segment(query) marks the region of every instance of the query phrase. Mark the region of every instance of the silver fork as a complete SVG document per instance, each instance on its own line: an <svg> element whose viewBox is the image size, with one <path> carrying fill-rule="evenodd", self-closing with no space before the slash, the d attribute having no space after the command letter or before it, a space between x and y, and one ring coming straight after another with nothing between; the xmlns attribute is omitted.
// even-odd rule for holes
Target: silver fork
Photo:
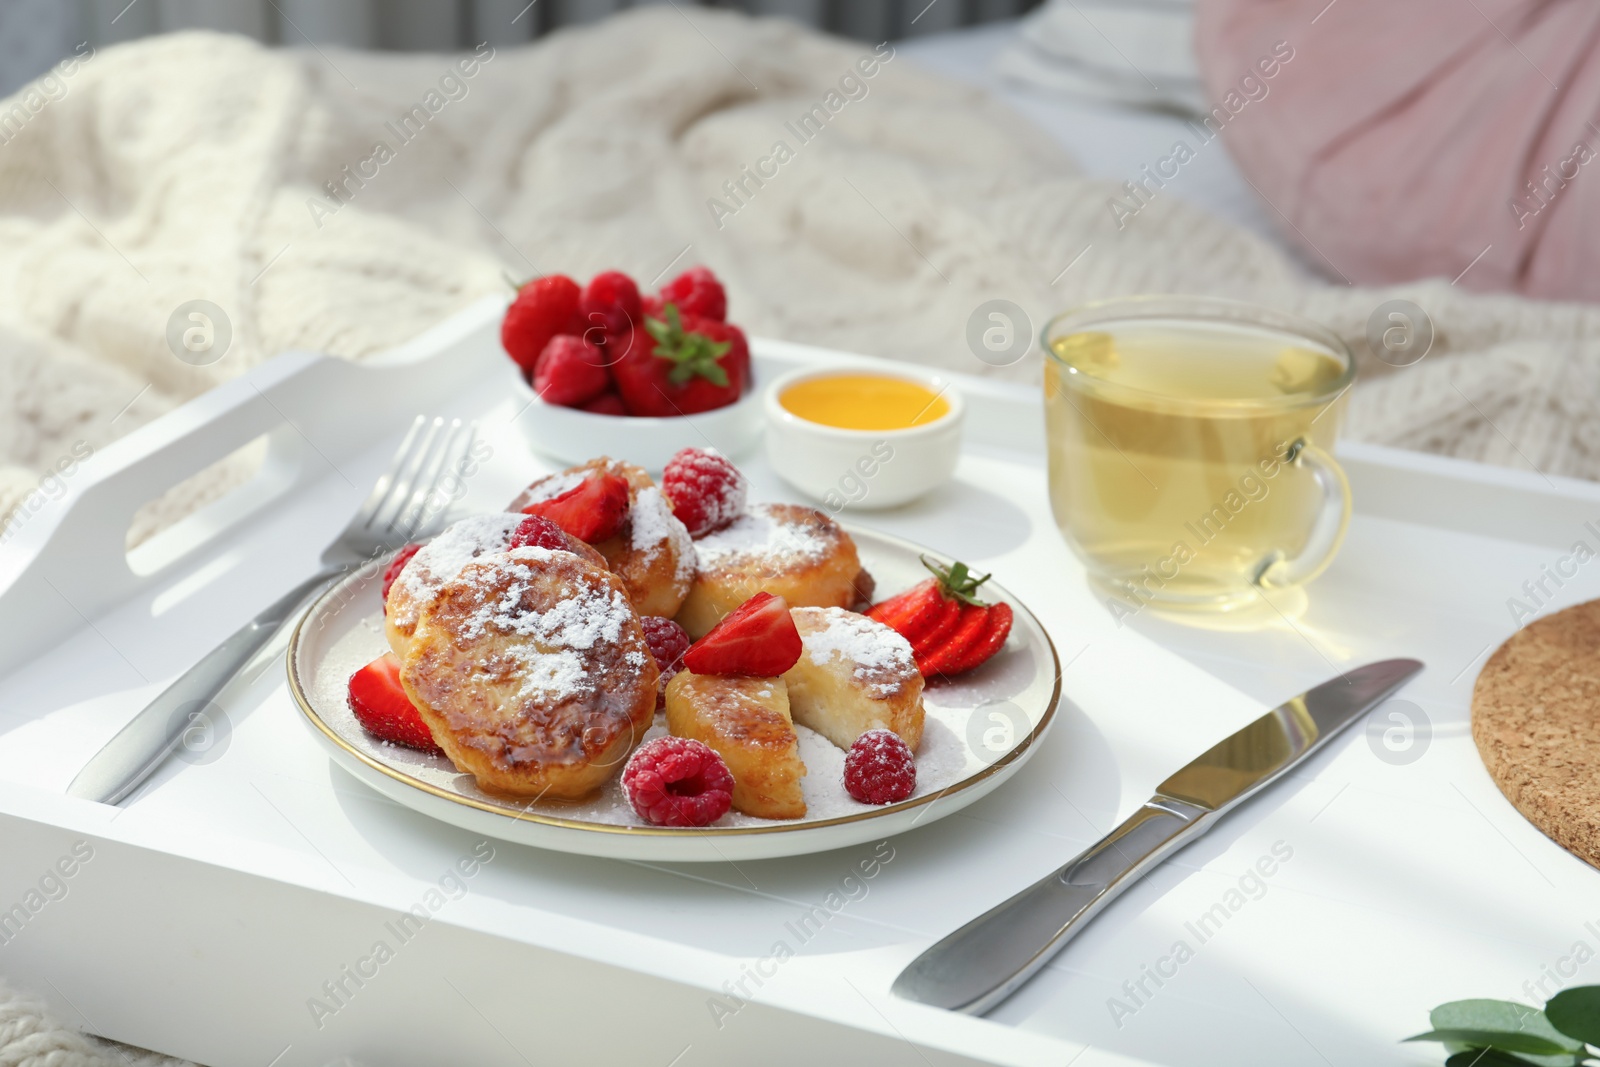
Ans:
<svg viewBox="0 0 1600 1067"><path fill-rule="evenodd" d="M433 536L446 520L449 501L439 505L435 496L447 474L457 472L474 438L474 425L419 416L412 424L386 472L379 479L360 510L323 553L319 571L283 595L200 660L145 707L85 765L67 789L69 795L116 805L125 798L170 756L191 730L210 725L211 702L297 611L306 598L336 578L366 564L379 562L408 542Z"/></svg>

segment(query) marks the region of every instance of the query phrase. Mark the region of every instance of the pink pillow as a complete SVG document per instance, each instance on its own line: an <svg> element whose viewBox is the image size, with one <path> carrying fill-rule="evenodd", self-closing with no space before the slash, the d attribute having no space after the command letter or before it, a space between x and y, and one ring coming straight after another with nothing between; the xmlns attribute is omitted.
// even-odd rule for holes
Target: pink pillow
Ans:
<svg viewBox="0 0 1600 1067"><path fill-rule="evenodd" d="M1286 236L1351 283L1386 283L1440 275L1480 290L1512 290L1547 298L1600 300L1600 33L1600 5L1591 0L1336 0L1326 7L1306 0L1197 0L1196 43L1203 75L1214 100L1235 96L1211 121ZM1264 80L1258 62L1277 58L1275 76Z"/></svg>

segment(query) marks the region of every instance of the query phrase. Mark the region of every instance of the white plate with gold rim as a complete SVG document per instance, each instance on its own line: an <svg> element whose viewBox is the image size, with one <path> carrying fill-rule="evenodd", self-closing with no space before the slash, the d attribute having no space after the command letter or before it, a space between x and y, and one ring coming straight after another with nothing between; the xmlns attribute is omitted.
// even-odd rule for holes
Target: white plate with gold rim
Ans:
<svg viewBox="0 0 1600 1067"><path fill-rule="evenodd" d="M339 581L308 610L292 637L287 659L290 689L317 738L339 766L395 802L439 820L503 840L587 855L662 861L732 861L813 853L880 839L950 815L995 789L1021 767L1053 720L1060 695L1060 664L1052 643L1034 616L1014 595L991 580L983 592L1013 605L1016 620L1005 647L983 666L958 678L932 681L925 692L926 726L917 754L918 788L908 800L879 808L853 801L842 788L843 752L807 728L796 727L808 773L803 783L809 814L798 820L766 820L731 812L705 829L661 828L643 823L624 799L618 775L590 801L522 803L482 792L470 775L456 770L449 760L378 741L361 728L346 704L347 679L359 667L389 650L383 633L379 575L359 572ZM918 555L941 557L906 540L847 526L880 593L900 591L928 577ZM649 736L665 733L659 713Z"/></svg>

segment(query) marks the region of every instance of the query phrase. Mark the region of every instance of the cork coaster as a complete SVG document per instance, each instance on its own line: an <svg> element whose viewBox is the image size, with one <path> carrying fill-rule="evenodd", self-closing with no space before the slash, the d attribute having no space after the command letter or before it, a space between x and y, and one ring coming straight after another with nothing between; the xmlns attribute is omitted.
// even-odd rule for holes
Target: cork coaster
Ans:
<svg viewBox="0 0 1600 1067"><path fill-rule="evenodd" d="M1591 601L1534 621L1507 640L1488 660L1476 682L1472 706L1472 734L1488 772L1517 810L1549 837L1592 865L1600 867L1600 601Z"/></svg>

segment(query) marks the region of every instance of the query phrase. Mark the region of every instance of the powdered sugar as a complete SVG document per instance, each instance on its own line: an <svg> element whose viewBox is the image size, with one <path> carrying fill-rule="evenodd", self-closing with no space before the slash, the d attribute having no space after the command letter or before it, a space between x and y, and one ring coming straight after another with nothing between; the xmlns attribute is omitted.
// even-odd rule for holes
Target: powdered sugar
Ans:
<svg viewBox="0 0 1600 1067"><path fill-rule="evenodd" d="M504 653L515 662L522 680L518 695L523 698L538 698L544 701L557 702L570 696L592 691L594 687L587 675L582 658L571 649L563 648L552 651L541 651L535 644L509 646Z"/></svg>
<svg viewBox="0 0 1600 1067"><path fill-rule="evenodd" d="M708 534L693 543L701 568L719 568L765 561L787 560L810 562L822 560L831 549L831 542L806 526L786 521L774 510L777 505L765 504L756 506L722 529Z"/></svg>
<svg viewBox="0 0 1600 1067"><path fill-rule="evenodd" d="M695 564L695 547L685 526L673 513L666 499L658 487L651 486L638 490L630 510L631 529L630 546L636 552L640 552L647 566L664 545L671 548L676 562L675 578L679 583L693 579Z"/></svg>
<svg viewBox="0 0 1600 1067"><path fill-rule="evenodd" d="M419 613L445 583L455 578L465 566L481 555L504 550L513 532L526 516L518 513L496 513L465 518L448 527L417 552L394 582L407 596L393 620L400 626L413 626Z"/></svg>
<svg viewBox="0 0 1600 1067"><path fill-rule="evenodd" d="M525 491L525 498L528 505L553 499L578 487L594 472L583 467L576 470L562 472L551 475L529 486Z"/></svg>
<svg viewBox="0 0 1600 1067"><path fill-rule="evenodd" d="M466 570L456 579L485 593L482 604L461 622L460 636L472 641L489 631L528 638L526 643L510 642L501 651L513 660L523 680L521 695L557 699L593 691L604 679L593 676L580 652L619 642L634 614L623 592L605 585L561 600L544 612L526 609L529 591L539 579L541 567L559 553L549 549L529 546L479 560L485 566ZM636 651L624 656L624 662L636 672L644 667L644 655Z"/></svg>
<svg viewBox="0 0 1600 1067"><path fill-rule="evenodd" d="M464 621L460 630L466 638L478 637L490 628L502 633L532 637L543 643L587 650L602 642L614 643L621 639L622 629L633 614L626 596L619 589L609 588L563 599L545 612L527 611L523 604L540 573L535 564L547 563L556 553L551 550L532 546L518 548L491 561L495 566L461 577L469 583L485 588L506 578L511 579L497 597L487 601Z"/></svg>
<svg viewBox="0 0 1600 1067"><path fill-rule="evenodd" d="M912 647L905 638L893 629L857 613L836 607L818 609L803 609L801 630L805 654L819 666L841 656L856 663L854 678L875 697L885 698L895 695L903 679L916 671ZM822 628L810 629L810 620L821 618Z"/></svg>

